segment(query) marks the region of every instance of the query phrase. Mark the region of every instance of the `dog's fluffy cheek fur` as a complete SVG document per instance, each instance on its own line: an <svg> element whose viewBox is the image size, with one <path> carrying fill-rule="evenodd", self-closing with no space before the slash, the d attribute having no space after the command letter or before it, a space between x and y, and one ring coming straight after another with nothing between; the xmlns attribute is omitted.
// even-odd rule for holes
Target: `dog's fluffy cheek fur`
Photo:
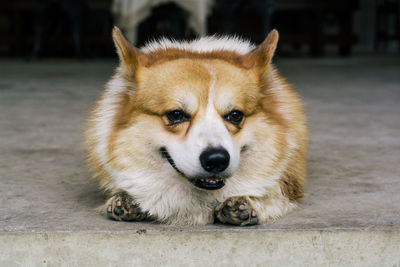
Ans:
<svg viewBox="0 0 400 267"><path fill-rule="evenodd" d="M279 130L279 126L267 123L267 117L261 113L247 119L246 124L240 132L235 136L235 141L242 149L239 166L234 175L227 180L225 191L223 198L232 196L243 195L249 195L257 197L265 196L269 192L271 188L275 186L279 177L275 177L275 170L279 163L279 159L281 156L281 146L284 144L282 135Z"/></svg>
<svg viewBox="0 0 400 267"><path fill-rule="evenodd" d="M132 168L132 165L140 165L136 162L145 162L146 166L159 167L160 161L158 158L154 157L154 151L157 151L157 146L153 143L155 131L150 131L150 129L154 129L154 124L159 124L158 120L149 118L151 116L145 115L141 115L136 118L132 124L127 127L116 129L114 131L110 138L108 150L110 166L116 169L123 170Z"/></svg>

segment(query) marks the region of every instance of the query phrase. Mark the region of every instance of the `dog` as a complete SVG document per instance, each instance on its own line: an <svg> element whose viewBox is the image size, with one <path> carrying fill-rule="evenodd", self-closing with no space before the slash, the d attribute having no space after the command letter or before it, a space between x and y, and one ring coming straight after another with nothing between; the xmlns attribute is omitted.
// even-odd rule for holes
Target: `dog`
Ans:
<svg viewBox="0 0 400 267"><path fill-rule="evenodd" d="M89 166L108 199L101 209L111 219L129 221L152 221L174 225L203 225L217 222L241 226L260 224L278 218L294 209L302 196L306 173L307 129L301 99L271 63L279 36L277 30L272 30L264 41L256 48L248 42L235 37L204 37L193 41L179 42L163 39L152 42L140 49L136 48L124 38L116 26L113 30L113 38L120 60L120 64L91 113L86 134Z"/></svg>

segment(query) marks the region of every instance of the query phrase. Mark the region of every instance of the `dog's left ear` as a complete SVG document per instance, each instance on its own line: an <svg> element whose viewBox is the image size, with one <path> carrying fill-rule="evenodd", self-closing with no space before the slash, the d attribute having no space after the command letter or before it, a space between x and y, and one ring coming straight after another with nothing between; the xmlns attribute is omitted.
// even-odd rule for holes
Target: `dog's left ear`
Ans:
<svg viewBox="0 0 400 267"><path fill-rule="evenodd" d="M262 67L267 67L270 63L274 54L279 38L279 32L275 29L271 31L263 42L251 52L244 56L242 63L246 68L259 67L264 68Z"/></svg>
<svg viewBox="0 0 400 267"><path fill-rule="evenodd" d="M121 64L125 65L126 67L130 67L134 70L140 65L142 65L146 63L146 55L140 51L125 38L121 32L118 27L114 27L112 34L113 40L119 56Z"/></svg>

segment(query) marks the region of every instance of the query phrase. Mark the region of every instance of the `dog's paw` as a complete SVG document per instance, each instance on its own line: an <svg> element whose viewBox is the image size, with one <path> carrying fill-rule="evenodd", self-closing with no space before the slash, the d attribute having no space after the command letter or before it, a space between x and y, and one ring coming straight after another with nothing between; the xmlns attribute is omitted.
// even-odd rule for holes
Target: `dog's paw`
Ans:
<svg viewBox="0 0 400 267"><path fill-rule="evenodd" d="M247 197L232 197L219 204L215 210L215 216L220 222L230 224L243 226L248 225L253 225L258 224L258 219L256 211L250 206L249 202Z"/></svg>
<svg viewBox="0 0 400 267"><path fill-rule="evenodd" d="M115 195L108 201L107 208L107 216L111 219L122 221L120 220L127 221L141 221L149 219L148 213L142 211L138 204L132 197L125 192L122 192Z"/></svg>

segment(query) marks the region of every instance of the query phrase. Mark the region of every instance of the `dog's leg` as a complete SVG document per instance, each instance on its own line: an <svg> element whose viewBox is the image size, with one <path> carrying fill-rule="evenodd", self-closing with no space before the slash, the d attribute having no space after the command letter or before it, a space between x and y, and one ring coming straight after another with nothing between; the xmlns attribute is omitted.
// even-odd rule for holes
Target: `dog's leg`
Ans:
<svg viewBox="0 0 400 267"><path fill-rule="evenodd" d="M143 212L136 201L128 193L124 192L119 192L111 197L106 204L106 212L108 217L112 219L122 221L120 220L127 221L142 221L151 219L147 212Z"/></svg>

